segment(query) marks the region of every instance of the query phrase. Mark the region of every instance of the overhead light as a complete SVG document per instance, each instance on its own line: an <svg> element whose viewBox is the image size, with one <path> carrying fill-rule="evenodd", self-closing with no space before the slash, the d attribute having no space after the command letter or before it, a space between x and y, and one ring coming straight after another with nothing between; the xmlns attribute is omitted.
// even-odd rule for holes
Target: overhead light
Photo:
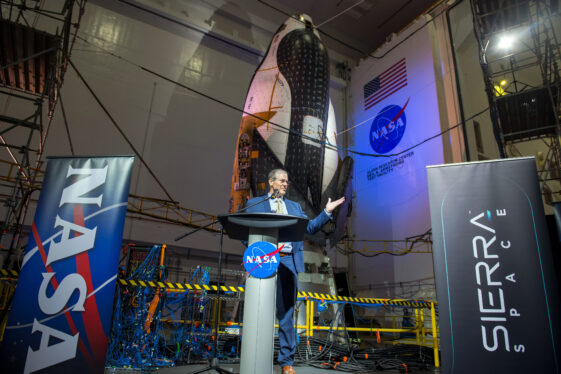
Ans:
<svg viewBox="0 0 561 374"><path fill-rule="evenodd" d="M495 96L499 97L501 96L505 96L506 94L506 93L503 88L499 85L494 85L494 90Z"/></svg>
<svg viewBox="0 0 561 374"><path fill-rule="evenodd" d="M507 84L507 80L504 80L504 79L500 81L500 85L503 86L505 86Z"/></svg>
<svg viewBox="0 0 561 374"><path fill-rule="evenodd" d="M509 49L513 46L515 39L512 35L504 35L502 36L501 36L498 42L498 48L505 49Z"/></svg>

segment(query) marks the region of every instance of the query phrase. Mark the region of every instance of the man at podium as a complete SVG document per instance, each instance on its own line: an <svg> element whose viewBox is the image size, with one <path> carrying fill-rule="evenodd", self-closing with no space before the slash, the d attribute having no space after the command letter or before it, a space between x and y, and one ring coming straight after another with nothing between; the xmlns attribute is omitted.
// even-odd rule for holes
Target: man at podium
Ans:
<svg viewBox="0 0 561 374"><path fill-rule="evenodd" d="M296 242L278 243L279 245L284 245L280 253L280 262L277 274L276 301L276 314L279 324L278 334L280 346L278 361L282 369L282 374L294 374L293 364L296 347L296 339L293 315L297 297L298 277L298 272L304 272L303 242ZM274 169L268 175L268 181L270 188L268 195L270 198L265 200L261 197L256 197L246 202L249 207L245 212L260 213L278 213L306 217L299 203L284 198L289 185L288 174L284 169ZM324 210L314 219L309 220L307 230L308 234L314 234L332 218L332 212L345 201L345 197L333 201L329 198ZM259 199L263 202L258 203Z"/></svg>

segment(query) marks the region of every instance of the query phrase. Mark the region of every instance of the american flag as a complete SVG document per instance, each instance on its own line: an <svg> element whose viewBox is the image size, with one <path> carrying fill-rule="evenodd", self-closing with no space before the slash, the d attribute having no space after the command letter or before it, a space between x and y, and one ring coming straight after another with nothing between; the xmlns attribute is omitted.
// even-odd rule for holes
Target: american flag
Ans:
<svg viewBox="0 0 561 374"><path fill-rule="evenodd" d="M407 79L406 58L404 57L379 75L364 85L364 109L367 110L407 85Z"/></svg>

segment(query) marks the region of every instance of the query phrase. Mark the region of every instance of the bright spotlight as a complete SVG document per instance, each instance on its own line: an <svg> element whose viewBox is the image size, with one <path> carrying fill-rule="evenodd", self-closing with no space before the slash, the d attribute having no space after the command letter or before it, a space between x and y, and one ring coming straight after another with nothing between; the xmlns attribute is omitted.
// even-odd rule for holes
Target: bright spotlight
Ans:
<svg viewBox="0 0 561 374"><path fill-rule="evenodd" d="M505 35L501 36L498 42L498 48L505 49L510 49L514 43L515 38L513 36L509 35Z"/></svg>
<svg viewBox="0 0 561 374"><path fill-rule="evenodd" d="M500 83L501 86L505 86L507 84L507 80L501 80Z"/></svg>

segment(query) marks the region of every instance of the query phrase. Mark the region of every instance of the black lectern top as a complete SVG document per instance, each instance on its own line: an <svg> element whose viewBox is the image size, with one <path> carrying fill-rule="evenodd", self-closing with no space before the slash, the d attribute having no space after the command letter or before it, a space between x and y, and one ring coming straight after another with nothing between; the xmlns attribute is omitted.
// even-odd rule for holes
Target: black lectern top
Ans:
<svg viewBox="0 0 561 374"><path fill-rule="evenodd" d="M302 241L306 232L307 225L309 220L303 217L273 213L234 213L226 215L219 215L218 218L230 239L243 240L247 240L249 235L249 228L263 229L279 228L278 242L287 242Z"/></svg>

